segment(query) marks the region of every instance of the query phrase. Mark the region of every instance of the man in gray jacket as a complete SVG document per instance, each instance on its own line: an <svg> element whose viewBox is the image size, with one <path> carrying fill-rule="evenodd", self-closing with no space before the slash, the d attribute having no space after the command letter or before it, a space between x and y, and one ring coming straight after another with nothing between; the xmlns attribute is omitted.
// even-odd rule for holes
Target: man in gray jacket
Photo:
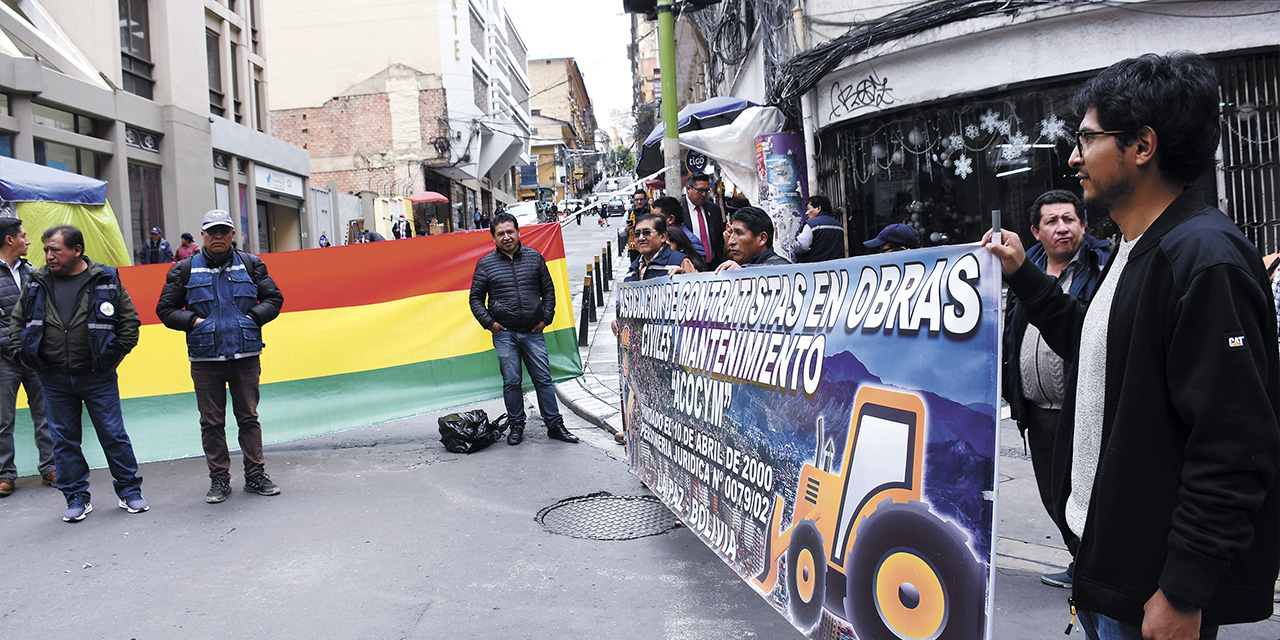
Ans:
<svg viewBox="0 0 1280 640"><path fill-rule="evenodd" d="M580 440L567 430L558 408L543 330L552 322L555 309L555 290L544 259L538 251L520 244L518 222L506 212L494 215L490 231L497 248L478 260L469 296L470 309L481 326L493 333L493 341L503 379L503 394L510 427L508 445L517 445L522 442L525 423L521 369L522 362L534 384L541 414L549 437L574 444Z"/></svg>
<svg viewBox="0 0 1280 640"><path fill-rule="evenodd" d="M38 453L38 470L45 485L54 486L57 476L54 463L53 446L44 411L43 391L36 373L6 357L0 357L0 497L6 497L14 491L17 474L14 435L16 412L16 398L19 387L25 387ZM10 316L24 286L30 281L34 268L25 258L30 242L20 219L4 216L0 221L0 259L3 263L0 273L0 317ZM6 350L10 342L8 322L0 322L0 350Z"/></svg>

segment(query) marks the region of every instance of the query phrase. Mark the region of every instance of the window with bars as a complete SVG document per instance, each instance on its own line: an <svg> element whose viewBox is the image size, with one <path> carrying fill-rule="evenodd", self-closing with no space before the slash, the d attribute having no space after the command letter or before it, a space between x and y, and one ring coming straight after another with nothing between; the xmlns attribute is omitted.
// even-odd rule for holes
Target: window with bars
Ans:
<svg viewBox="0 0 1280 640"><path fill-rule="evenodd" d="M1222 160L1221 175L1223 209L1265 255L1280 250L1280 103L1280 53L1268 52L1215 60L1221 86L1222 118Z"/></svg>
<svg viewBox="0 0 1280 640"><path fill-rule="evenodd" d="M119 18L122 64L122 88L126 91L147 99L153 99L154 81L152 77L153 64L150 59L149 37L149 22L147 6L147 0L119 0Z"/></svg>

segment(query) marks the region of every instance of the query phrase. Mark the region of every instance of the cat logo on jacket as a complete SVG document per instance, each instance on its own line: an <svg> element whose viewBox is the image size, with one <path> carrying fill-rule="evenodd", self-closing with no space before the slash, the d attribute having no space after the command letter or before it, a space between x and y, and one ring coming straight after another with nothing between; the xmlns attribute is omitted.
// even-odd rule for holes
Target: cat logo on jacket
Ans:
<svg viewBox="0 0 1280 640"><path fill-rule="evenodd" d="M1229 349L1239 349L1244 348L1244 335L1229 336L1227 338L1227 345Z"/></svg>

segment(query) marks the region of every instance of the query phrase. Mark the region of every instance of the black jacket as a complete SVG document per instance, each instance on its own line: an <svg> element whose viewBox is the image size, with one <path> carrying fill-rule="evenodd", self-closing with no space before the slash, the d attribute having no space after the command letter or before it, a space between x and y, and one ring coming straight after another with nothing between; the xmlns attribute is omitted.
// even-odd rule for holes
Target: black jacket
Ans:
<svg viewBox="0 0 1280 640"><path fill-rule="evenodd" d="M719 207L707 196L702 206L707 222L707 230L714 258L706 264L710 265L718 265L726 259L724 244L724 231L726 224L725 220ZM683 210L683 217L681 223L685 228L690 230L691 238L697 234L698 227L693 223L687 195L681 195L680 200Z"/></svg>
<svg viewBox="0 0 1280 640"><path fill-rule="evenodd" d="M1191 189L1174 201L1140 238L1121 275L1111 308L1106 345L1106 384L1101 450L1085 527L1076 558L1073 596L1078 607L1140 624L1144 604L1159 586L1173 599L1201 607L1206 626L1254 621L1270 617L1280 551L1280 506L1276 470L1280 460L1280 367L1277 363L1276 313L1258 252L1223 213L1205 205L1201 194ZM1037 267L1026 263L1007 279L1051 348L1076 360L1085 309ZM1076 375L1073 370L1055 442L1054 475L1059 521L1064 523L1073 446Z"/></svg>
<svg viewBox="0 0 1280 640"><path fill-rule="evenodd" d="M4 262L0 260L0 354L7 354L10 343L10 331L9 320L20 298L21 289L13 279L12 272ZM23 288L28 284L35 269L25 258L20 257L15 269L19 272Z"/></svg>
<svg viewBox="0 0 1280 640"><path fill-rule="evenodd" d="M1019 427L1025 439L1025 429L1021 423L1025 410L1026 401L1022 389L1020 354L1026 329L1028 324L1026 315L1015 293L1009 289L1005 307L1005 329L1003 337L1003 363L1002 396L1009 403L1012 419L1019 422ZM1091 300L1099 282L1101 272L1107 261L1110 243L1085 234L1082 242L1079 260L1084 268L1073 279L1068 293L1084 307ZM1027 251L1027 261L1043 270L1047 259L1043 244L1038 243ZM1074 354L1058 355L1069 361ZM1064 375L1069 375L1070 361L1064 369Z"/></svg>
<svg viewBox="0 0 1280 640"><path fill-rule="evenodd" d="M554 285L543 257L538 251L520 244L511 258L496 249L482 257L477 263L469 296L469 305L474 316L485 330L490 330L494 321L511 331L529 332L539 321L550 327L555 311L555 296Z"/></svg>

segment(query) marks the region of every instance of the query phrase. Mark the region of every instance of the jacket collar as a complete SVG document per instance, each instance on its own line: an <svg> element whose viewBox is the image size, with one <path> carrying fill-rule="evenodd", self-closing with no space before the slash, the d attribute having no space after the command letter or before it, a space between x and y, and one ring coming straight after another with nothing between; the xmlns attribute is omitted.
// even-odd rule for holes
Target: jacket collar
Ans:
<svg viewBox="0 0 1280 640"><path fill-rule="evenodd" d="M1180 195L1159 215L1142 235L1137 245L1133 247L1130 260L1150 250L1158 245L1163 236L1190 217L1207 208L1202 192L1196 188L1188 188Z"/></svg>

